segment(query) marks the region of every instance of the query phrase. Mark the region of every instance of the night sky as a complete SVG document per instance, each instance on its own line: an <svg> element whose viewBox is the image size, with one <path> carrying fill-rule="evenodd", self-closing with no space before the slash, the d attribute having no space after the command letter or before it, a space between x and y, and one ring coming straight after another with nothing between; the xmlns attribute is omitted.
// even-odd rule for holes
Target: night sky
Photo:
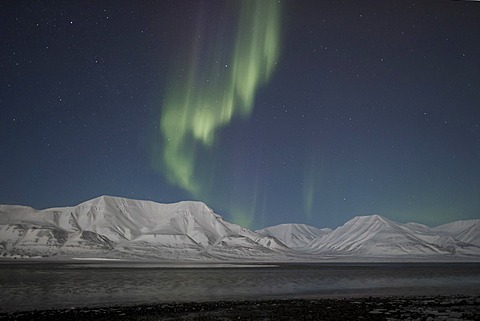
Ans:
<svg viewBox="0 0 480 321"><path fill-rule="evenodd" d="M448 1L175 1L4 1L0 3L0 203L28 205L39 209L77 204L103 194L168 203L184 200L200 200L230 221L252 228L295 222L321 227L336 227L356 215L379 214L400 222L415 221L433 226L460 219L480 218L480 2Z"/></svg>

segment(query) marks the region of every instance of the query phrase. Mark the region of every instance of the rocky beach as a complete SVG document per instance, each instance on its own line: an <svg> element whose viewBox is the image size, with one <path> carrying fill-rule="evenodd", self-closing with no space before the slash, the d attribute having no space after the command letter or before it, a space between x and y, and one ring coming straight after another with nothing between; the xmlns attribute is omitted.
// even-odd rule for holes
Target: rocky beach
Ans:
<svg viewBox="0 0 480 321"><path fill-rule="evenodd" d="M461 320L480 320L480 295L475 296L427 296L405 297L371 297L327 299L253 300L199 302L125 306L119 306L87 308L16 312L0 315L0 320L169 320L316 320Z"/></svg>

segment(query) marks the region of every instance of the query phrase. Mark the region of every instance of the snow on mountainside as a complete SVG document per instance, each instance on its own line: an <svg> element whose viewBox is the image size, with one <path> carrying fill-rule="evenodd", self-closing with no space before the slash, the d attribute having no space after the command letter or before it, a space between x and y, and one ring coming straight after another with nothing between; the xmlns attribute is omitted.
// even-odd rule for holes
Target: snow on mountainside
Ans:
<svg viewBox="0 0 480 321"><path fill-rule="evenodd" d="M256 232L263 235L274 237L280 241L287 246L294 249L303 247L308 244L316 238L322 235L331 231L331 229L327 228L321 229L307 225L303 224L281 224L279 225L273 226L258 230Z"/></svg>
<svg viewBox="0 0 480 321"><path fill-rule="evenodd" d="M161 204L149 201L141 201L109 196L102 196L75 206L38 210L26 206L0 205L0 255L4 257L50 257L55 256L64 258L81 257L186 261L217 261L222 260L235 261L304 261L345 260L360 261L405 259L410 261L419 260L480 260L480 220L459 221L433 228L417 223L400 224L378 215L356 217L336 229L321 229L301 224L284 224L266 228L255 232L225 221L203 203L189 201L172 204Z"/></svg>
<svg viewBox="0 0 480 321"><path fill-rule="evenodd" d="M148 201L140 201L115 197L103 196L72 207L56 208L39 211L28 207L18 206L0 205L0 251L5 255L40 255L44 256L59 255L72 256L92 252L110 257L146 257L170 259L215 259L244 257L248 258L276 256L278 251L289 250L274 238L261 235L226 221L201 202L183 202L172 204L161 204Z"/></svg>
<svg viewBox="0 0 480 321"><path fill-rule="evenodd" d="M431 229L424 225L413 223L402 224L394 222L378 215L357 216L331 232L319 237L306 246L303 250L313 254L338 255L360 255L366 257L384 257L395 256L400 257L404 256L415 257L453 255L480 256L480 248L449 236L436 233Z"/></svg>
<svg viewBox="0 0 480 321"><path fill-rule="evenodd" d="M480 246L480 220L479 219L475 220L461 220L446 224L433 228L433 230L437 232L444 233L454 238L463 242L472 244Z"/></svg>

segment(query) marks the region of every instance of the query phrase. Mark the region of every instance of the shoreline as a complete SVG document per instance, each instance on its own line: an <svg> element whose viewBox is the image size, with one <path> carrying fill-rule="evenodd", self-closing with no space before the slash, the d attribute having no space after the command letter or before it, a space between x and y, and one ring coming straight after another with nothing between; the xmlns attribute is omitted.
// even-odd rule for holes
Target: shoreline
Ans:
<svg viewBox="0 0 480 321"><path fill-rule="evenodd" d="M476 295L428 296L397 296L379 297L375 296L365 297L291 299L245 300L194 302L180 302L100 307L91 307L68 309L42 310L0 313L0 320L139 320L269 320L425 320L429 317L433 320L480 320L480 293Z"/></svg>
<svg viewBox="0 0 480 321"><path fill-rule="evenodd" d="M220 260L177 260L145 259L137 260L125 258L110 258L88 257L34 257L22 258L0 257L0 265L17 264L66 264L77 263L81 264L85 263L112 264L131 264L132 266L146 264L171 266L180 265L200 265L204 266L219 265L248 265L252 266L273 265L333 265L359 265L363 266L374 265L386 265L390 264L413 265L438 264L446 265L465 264L480 264L480 258L463 259L437 260L431 258L406 260L403 258L366 258L362 259L358 258L323 257L318 259L304 260Z"/></svg>

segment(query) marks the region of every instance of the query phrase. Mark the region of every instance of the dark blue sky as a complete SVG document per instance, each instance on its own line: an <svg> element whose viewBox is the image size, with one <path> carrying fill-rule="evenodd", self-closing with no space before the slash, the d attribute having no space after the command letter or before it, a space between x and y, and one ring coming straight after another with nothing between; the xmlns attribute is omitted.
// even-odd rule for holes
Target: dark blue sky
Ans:
<svg viewBox="0 0 480 321"><path fill-rule="evenodd" d="M391 1L280 1L275 63L265 81L256 85L251 111L243 115L237 114L215 129L208 147L188 138L182 148L187 151L194 168L190 176L198 190L176 181L180 176L174 173L177 167L161 164L169 137L161 130L172 98L198 100L206 91L211 101L218 92L229 91L220 81L213 87L203 87L216 61L227 68L236 59L237 43L248 50L248 29L262 36L261 26L248 27L249 19L240 14L242 3L214 1L121 1L80 3L49 1L27 3L11 1L0 4L1 37L0 64L0 203L29 205L38 208L72 205L103 194L166 202L195 199L203 201L227 219L255 228L294 221L321 227L340 225L353 216L377 213L401 222L412 221L435 225L459 219L480 218L480 2L445 1L425 2ZM261 22L270 20L256 7ZM228 79L229 72L220 71L220 79ZM192 118L201 124L202 113ZM184 83L190 71L196 75ZM247 36L238 31L244 26Z"/></svg>

